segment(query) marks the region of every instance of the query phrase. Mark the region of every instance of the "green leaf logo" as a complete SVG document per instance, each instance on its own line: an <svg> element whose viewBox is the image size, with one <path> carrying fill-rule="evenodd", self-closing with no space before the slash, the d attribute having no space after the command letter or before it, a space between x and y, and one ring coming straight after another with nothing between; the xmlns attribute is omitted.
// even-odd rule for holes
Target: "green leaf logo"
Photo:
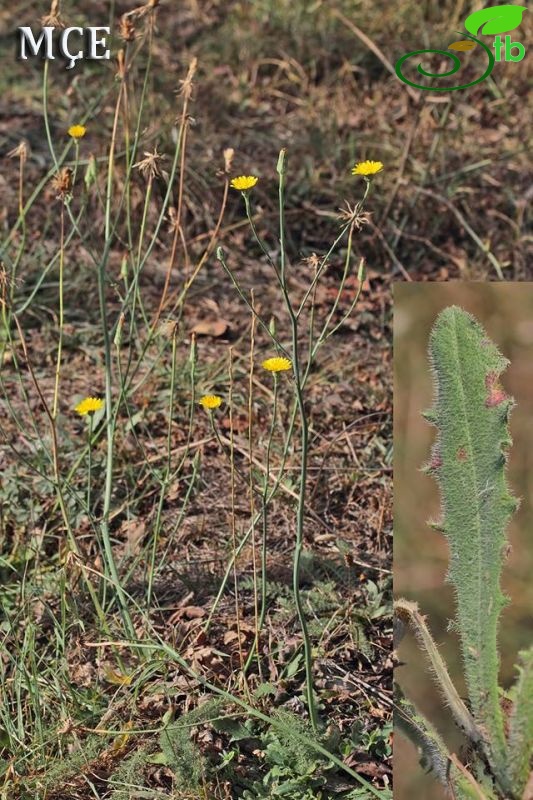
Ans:
<svg viewBox="0 0 533 800"><path fill-rule="evenodd" d="M465 27L467 31L474 35L481 31L485 35L494 35L511 31L520 25L525 6L505 4L479 10L469 15L465 21Z"/></svg>

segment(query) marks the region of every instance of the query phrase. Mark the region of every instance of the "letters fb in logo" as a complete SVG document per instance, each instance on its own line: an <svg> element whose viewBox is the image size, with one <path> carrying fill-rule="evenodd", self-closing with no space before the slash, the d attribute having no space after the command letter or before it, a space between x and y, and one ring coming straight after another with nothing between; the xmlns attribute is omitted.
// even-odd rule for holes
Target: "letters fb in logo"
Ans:
<svg viewBox="0 0 533 800"><path fill-rule="evenodd" d="M67 69L73 68L77 60L85 58L91 60L110 59L110 51L106 47L106 38L100 34L110 34L110 28L101 26L83 28L79 27L69 27L62 29L57 39L57 53L68 60ZM28 59L28 53L36 57L42 49L42 59L51 60L55 58L54 52L56 43L53 36L55 28L51 26L47 26L41 29L40 35L36 39L31 28L27 26L22 26L18 28L20 36L19 45L20 43L19 57L24 60ZM75 52L71 52L76 46L70 39L74 34L78 39L77 47L82 47Z"/></svg>
<svg viewBox="0 0 533 800"><path fill-rule="evenodd" d="M459 33L467 38L448 45L448 50L430 49L417 50L405 54L395 63L395 70L399 79L412 87L429 91L452 91L473 86L487 78L493 70L495 63L500 61L519 62L525 57L526 49L521 42L513 41L508 34L502 41L501 33L506 34L521 25L523 12L528 8L518 5L506 4L481 9L469 15L464 24L468 33ZM432 73L424 69L420 62L416 68L423 77L440 79L454 75L461 68L461 62L457 55L447 51L451 50L467 53L474 49L479 44L487 55L488 65L481 77L469 82L456 86L421 85L410 80L403 73L404 62L413 56L434 53L448 57L452 60L453 66L450 70L439 73ZM495 36L490 47L475 36L481 34L485 36Z"/></svg>

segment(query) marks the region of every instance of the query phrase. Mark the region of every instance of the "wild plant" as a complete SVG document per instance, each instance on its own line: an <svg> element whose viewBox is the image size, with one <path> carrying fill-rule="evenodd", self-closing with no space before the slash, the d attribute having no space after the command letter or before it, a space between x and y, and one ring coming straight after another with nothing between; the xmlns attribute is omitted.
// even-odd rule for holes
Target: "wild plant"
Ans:
<svg viewBox="0 0 533 800"><path fill-rule="evenodd" d="M533 647L519 654L518 680L508 693L498 685L499 657L497 637L500 614L507 601L501 591L500 578L507 550L506 525L519 504L508 490L506 475L507 452L511 444L508 423L514 400L503 389L499 377L509 364L475 318L459 307L451 306L440 313L431 332L429 350L435 389L434 406L422 415L439 431L425 470L437 480L441 496L442 518L430 525L444 534L449 544L450 560L448 579L454 587L457 609L454 628L459 634L468 700L460 698L426 621L415 603L399 598L394 605L396 639L400 641L407 627L413 630L445 703L469 744L466 764L448 750L436 727L404 695L399 685L395 686L396 704L395 723L418 747L422 764L459 800L468 798L521 800L530 796L533 775L530 771L533 748Z"/></svg>
<svg viewBox="0 0 533 800"><path fill-rule="evenodd" d="M231 186L242 193L247 218L254 238L269 264L288 318L288 344L284 341L274 325L259 314L254 304L252 286L247 290L229 263L228 255L219 246L217 257L239 295L259 325L269 337L277 354L262 361L262 367L274 376L273 425L276 419L279 373L287 372L291 373L294 401L286 441L292 442L297 419L299 424L300 450L300 473L294 524L293 579L293 595L303 639L307 707L313 731L318 732L319 722L313 684L312 646L300 593L301 561L304 542L304 527L309 449L309 425L304 393L307 381L319 349L338 329L352 312L359 299L364 277L364 261L360 261L357 271L358 289L351 303L339 320L334 320L351 268L353 234L365 222L364 207L371 185L371 178L383 168L381 162L368 161L357 164L353 170L354 174L364 176L365 189L361 200L341 213L342 224L338 235L323 257L314 259L314 274L308 286L303 288L299 300L291 295L286 238L286 224L285 217L287 158L286 149L281 149L277 163L279 211L278 259L274 259L267 244L259 235L253 220L251 193L258 180L257 176L240 176L232 180ZM329 313L319 330L315 330L314 293L333 253L346 236L347 242L344 269ZM267 469L262 488L258 493L262 504L262 596L260 620L256 628L255 650L264 619L266 603L266 571L267 511L270 498L268 488L270 455L273 430L272 427L266 457ZM303 312L309 304L310 308L305 337L302 333ZM278 477L282 476L288 449L286 445ZM278 478L270 497L277 488ZM301 344L304 340L306 344L305 352Z"/></svg>
<svg viewBox="0 0 533 800"><path fill-rule="evenodd" d="M48 167L33 191L26 184L26 151L23 143L11 153L19 168L16 216L0 245L1 275L0 389L9 420L0 436L13 465L2 518L0 565L10 578L1 593L0 726L2 792L14 797L25 780L31 790L47 790L71 770L93 761L99 736L108 736L116 743L103 751L111 760L123 755L120 744L144 733L123 720L155 673L177 671L233 711L257 723L257 736L270 729L289 762L291 737L307 762L341 771L368 796L390 798L390 792L371 785L329 743L313 684L313 643L300 584L307 517L318 516L308 501L309 409L306 391L318 350L337 332L357 305L365 276L363 260L353 267L353 237L366 220L364 206L380 162L360 162L352 172L365 180L361 199L341 212L338 234L325 254L309 259L311 278L305 287L294 286L286 237L287 154L282 150L278 159L279 242L268 246L258 231L252 201L256 177L232 177L233 150L222 152L219 201L212 227L194 250L185 236L185 187L196 59L179 82L172 135L149 123L157 1L150 0L122 17L115 80L97 92L60 131L52 100L52 65L44 62L42 93ZM163 627L155 584L166 565L168 549L179 533L202 478L202 446L216 443L229 459L231 557L198 639L207 634L232 573L237 629L240 621L238 558L249 540L258 551L259 579L254 557L254 639L246 651L238 629L239 668L223 686L207 677ZM267 710L253 690L266 679L265 630L268 602L269 517L273 503L282 494L292 504L293 600L303 639L304 688L310 725ZM247 388L249 470L239 466L234 420L241 401L242 363L230 346L224 367L209 371L200 358L196 336L185 334L184 316L192 287L210 258L215 269L224 269L251 316ZM253 239L271 270L286 314L281 324L259 312L253 289L242 284L230 255L216 247L231 190L241 191ZM178 778L197 751L171 714L157 722L163 756ZM266 446L260 454L254 412L258 330L268 337L269 346L260 361L271 404ZM319 283L342 247L341 275L325 320L318 326L315 300ZM145 289L144 276L159 260L160 251L166 254L157 300ZM248 490L251 514L243 535L237 524L236 497ZM29 234L40 202L49 209L42 245ZM93 154L87 144L97 123L109 125L105 147ZM147 423L143 393L163 420L163 435L156 435ZM85 353L84 373L75 380L67 373L72 352ZM212 435L196 440L194 431L203 408L209 416ZM35 317L51 338L45 358L41 340L30 333ZM121 712L109 715L108 688L115 687ZM125 552L120 525L134 531L132 553ZM229 432L222 429L217 411L228 408ZM194 785L205 790L203 766L199 763ZM86 384L82 395L68 393L71 383ZM73 323L87 313L87 328L80 332ZM94 269L77 269L79 253ZM131 775L140 773L139 759L131 757ZM288 480L288 462L300 477ZM53 0L51 14L60 15L58 1ZM49 315L54 323L45 326L40 315ZM81 668L78 647L86 645ZM288 414L280 407L290 397ZM350 280L356 291L345 292Z"/></svg>

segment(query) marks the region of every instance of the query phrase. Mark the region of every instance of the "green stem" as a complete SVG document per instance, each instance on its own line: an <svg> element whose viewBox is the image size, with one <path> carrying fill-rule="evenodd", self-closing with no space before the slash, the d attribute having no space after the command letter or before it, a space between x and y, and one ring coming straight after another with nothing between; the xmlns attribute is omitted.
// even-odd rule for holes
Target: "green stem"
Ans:
<svg viewBox="0 0 533 800"><path fill-rule="evenodd" d="M93 417L92 413L89 414L88 431L88 472L87 495L87 510L90 518L91 512L91 493L92 471L92 429Z"/></svg>
<svg viewBox="0 0 533 800"><path fill-rule="evenodd" d="M172 336L172 352L171 373L169 407L169 414L167 436L167 456L164 474L161 480L161 487L158 505L154 527L148 575L147 604L147 610L149 611L152 598L155 562L162 521L162 514L166 491L168 487L171 470L172 450L172 426L174 411L174 401L176 381L177 339L177 327L175 326Z"/></svg>
<svg viewBox="0 0 533 800"><path fill-rule="evenodd" d="M267 501L270 472L271 451L277 415L278 397L278 383L277 374L273 372L274 380L274 398L273 403L272 418L266 452L264 486L262 498L262 536L261 559L261 575L262 589L261 610L259 624L259 632L263 626L266 614L267 596L267 544L268 522L268 505Z"/></svg>
<svg viewBox="0 0 533 800"><path fill-rule="evenodd" d="M112 365L111 346L105 294L106 280L106 266L112 244L111 215L112 186L114 155L118 121L118 103L117 103L109 152L107 189L106 189L105 228L105 240L104 251L98 265L98 292L104 349L105 381L105 402L107 445L105 482L101 526L102 539L107 566L114 586L124 624L129 637L133 640L137 638L128 609L127 599L120 581L112 549L109 526L113 481L114 438L117 410L113 411L112 398Z"/></svg>
<svg viewBox="0 0 533 800"><path fill-rule="evenodd" d="M62 200L60 218L60 244L59 267L59 336L55 375L54 392L52 410L52 416L55 421L57 414L62 353L64 318L64 207L64 203Z"/></svg>
<svg viewBox="0 0 533 800"><path fill-rule="evenodd" d="M296 313L296 317L299 317L308 299L327 265L327 260L338 244L344 236L347 230L353 230L353 216L341 229L341 231L321 261L318 267L314 278L304 296ZM371 184L371 180L365 179L365 190L362 198L355 207L354 211L354 215L361 213L369 193Z"/></svg>
<svg viewBox="0 0 533 800"><path fill-rule="evenodd" d="M262 525L261 548L261 605L255 638L242 672L246 673L258 649L259 643L259 636L264 624L266 615L267 599L267 546L268 542L267 538L268 530L268 492L270 473L270 462L271 450L277 414L278 394L278 387L277 374L273 372L274 380L274 397L272 417L267 445L265 465L265 473L261 498L261 515ZM255 518L252 518L252 525L255 530Z"/></svg>
<svg viewBox="0 0 533 800"><path fill-rule="evenodd" d="M263 253L266 257L268 262L275 272L278 282L281 280L278 270L267 249L265 244L258 234L256 229L251 210L249 191L242 192L245 203L246 215L250 225L253 234L256 241Z"/></svg>
<svg viewBox="0 0 533 800"><path fill-rule="evenodd" d="M289 353L272 333L267 323L259 316L251 302L249 301L234 275L228 266L225 259L225 254L222 248L218 247L216 252L216 256L219 261L230 278L239 295L253 315L259 324L285 356L291 358Z"/></svg>
<svg viewBox="0 0 533 800"><path fill-rule="evenodd" d="M106 258L102 258L98 272L98 291L104 341L105 373L105 396L107 440L106 469L101 528L102 540L107 564L117 596L123 619L128 635L135 641L136 636L127 605L127 601L120 581L112 549L109 527L113 479L114 442L115 418L112 407L112 391L111 354L106 305L105 300L105 272Z"/></svg>
<svg viewBox="0 0 533 800"><path fill-rule="evenodd" d="M310 720L314 732L318 732L318 717L313 688L313 673L312 648L299 588L301 567L301 557L303 546L304 524L308 459L309 429L302 388L299 357L298 321L289 297L286 279L286 264L284 218L284 199L286 166L285 161L286 150L281 149L277 167L279 178L280 273L281 285L286 307L289 315L292 335L292 362L301 431L301 450L300 483L296 519L296 538L293 557L293 591L295 604L303 636L307 702Z"/></svg>

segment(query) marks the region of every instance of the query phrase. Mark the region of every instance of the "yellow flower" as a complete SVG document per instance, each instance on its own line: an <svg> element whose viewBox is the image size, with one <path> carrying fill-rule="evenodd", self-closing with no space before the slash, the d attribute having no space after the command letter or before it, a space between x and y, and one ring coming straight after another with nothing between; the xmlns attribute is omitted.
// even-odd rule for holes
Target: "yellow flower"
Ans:
<svg viewBox="0 0 533 800"><path fill-rule="evenodd" d="M352 175L360 175L364 176L373 175L381 171L384 166L382 162L378 161L367 160L367 161L357 163L352 170Z"/></svg>
<svg viewBox="0 0 533 800"><path fill-rule="evenodd" d="M230 185L234 188L241 191L247 191L251 189L255 186L258 181L258 178L254 176L240 176L231 180Z"/></svg>
<svg viewBox="0 0 533 800"><path fill-rule="evenodd" d="M104 402L102 399L94 397L87 397L75 406L75 411L82 416L93 413L99 410L104 406Z"/></svg>
<svg viewBox="0 0 533 800"><path fill-rule="evenodd" d="M291 362L289 359L282 357L272 357L262 362L262 366L267 370L273 372L277 372L281 371L290 370L292 366Z"/></svg>
<svg viewBox="0 0 533 800"><path fill-rule="evenodd" d="M81 138L85 136L86 131L86 127L82 125L73 125L69 127L68 132L69 135L76 140Z"/></svg>
<svg viewBox="0 0 533 800"><path fill-rule="evenodd" d="M221 397L217 395L205 395L200 398L199 402L204 408L208 410L212 410L217 408L221 405L222 401Z"/></svg>

